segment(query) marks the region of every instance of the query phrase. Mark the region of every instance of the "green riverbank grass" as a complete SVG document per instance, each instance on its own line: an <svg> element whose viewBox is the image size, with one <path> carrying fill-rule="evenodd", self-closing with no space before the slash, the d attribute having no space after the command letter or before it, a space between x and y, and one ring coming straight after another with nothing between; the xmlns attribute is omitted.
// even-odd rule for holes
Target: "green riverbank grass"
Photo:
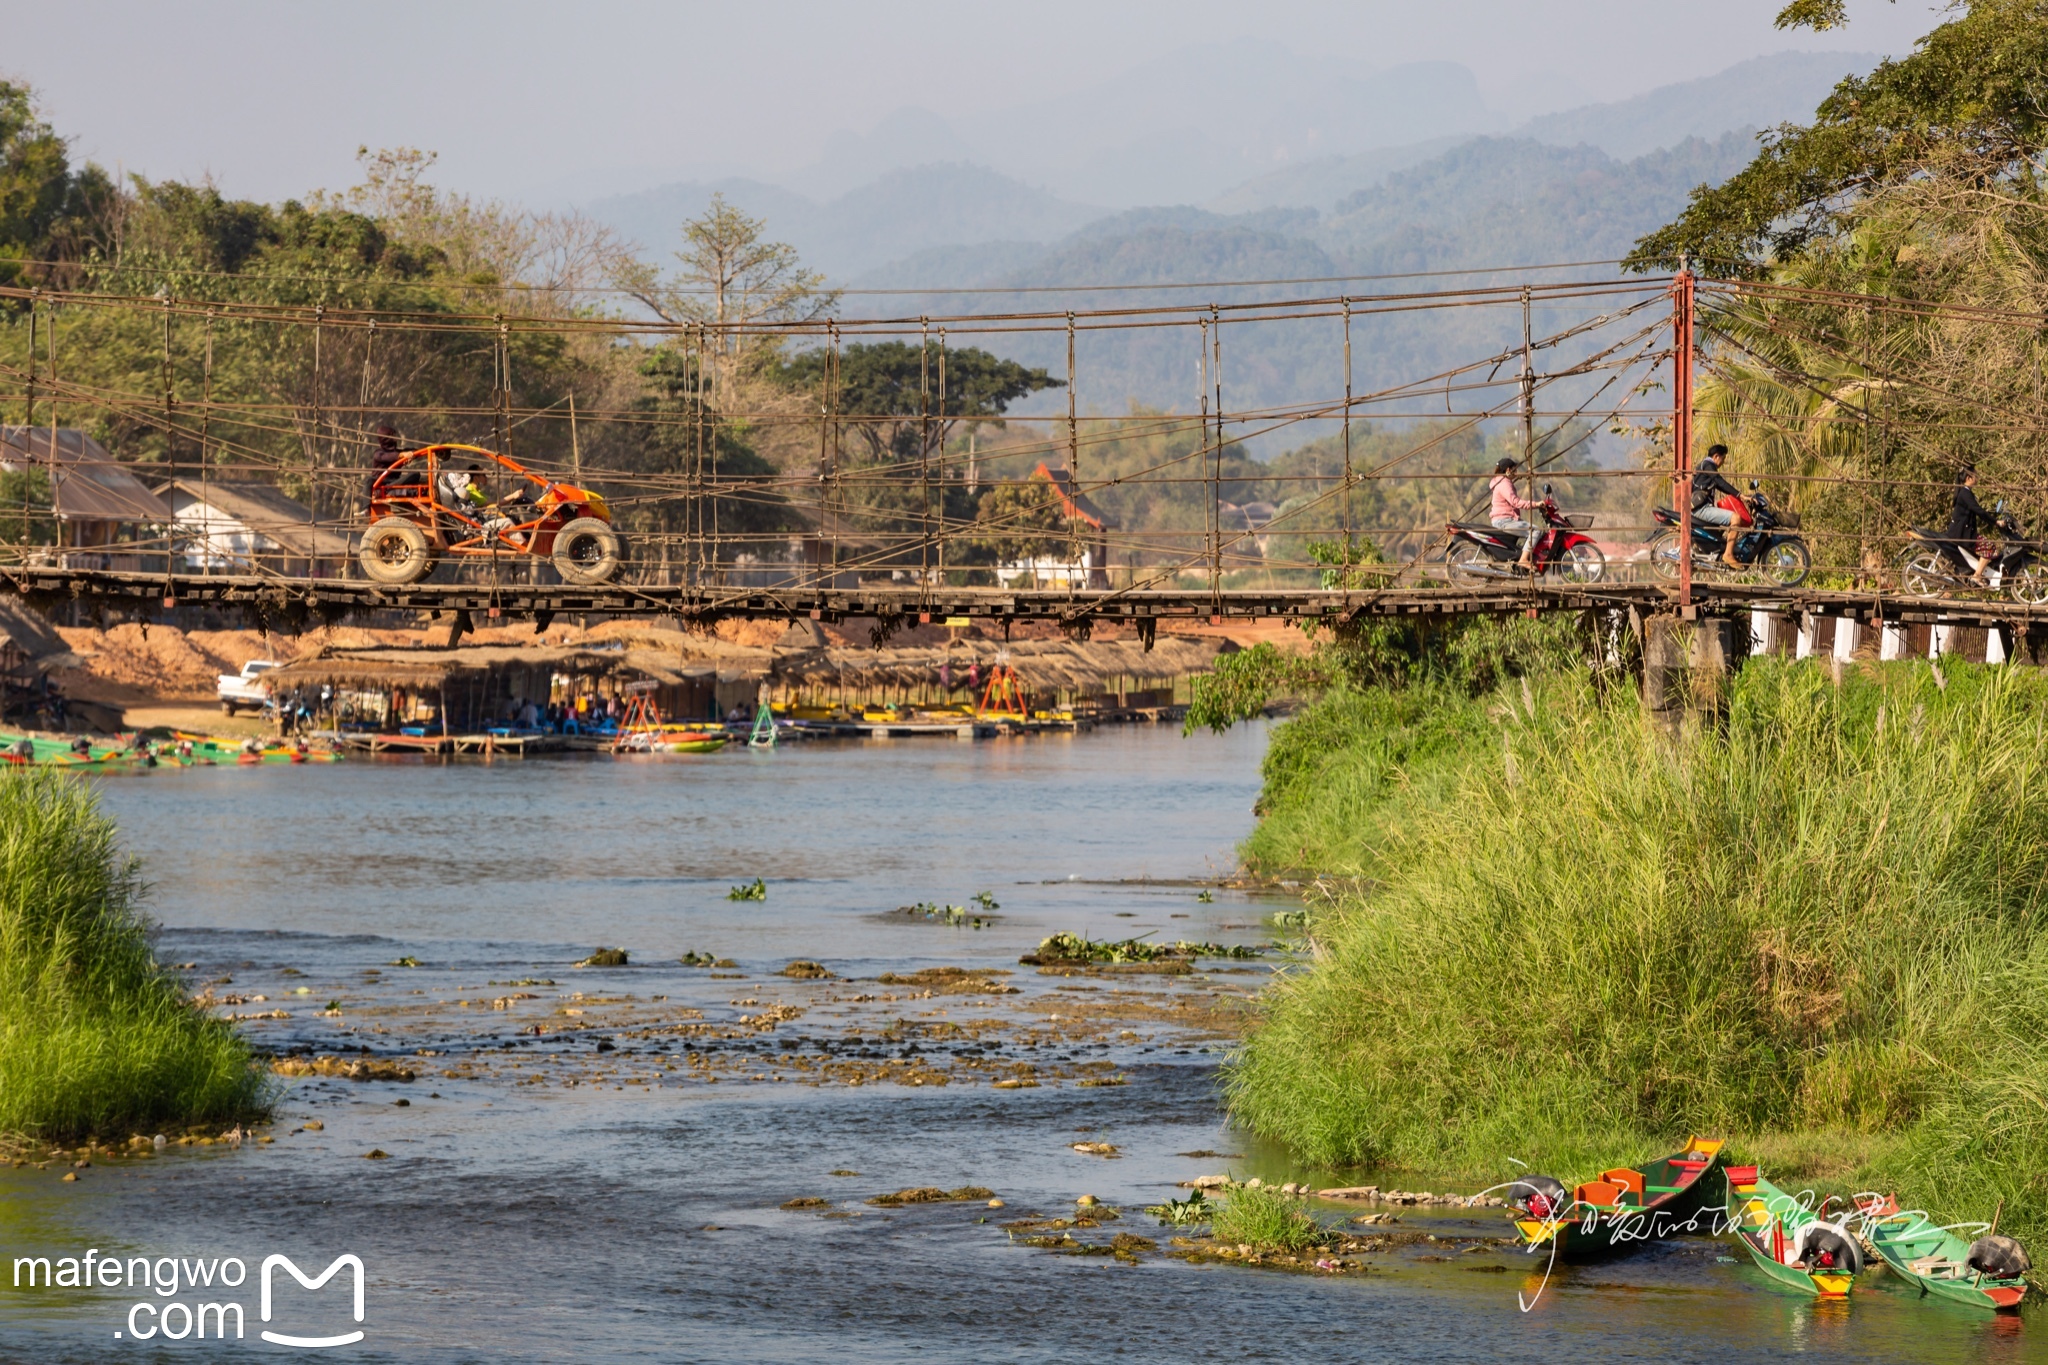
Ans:
<svg viewBox="0 0 2048 1365"><path fill-rule="evenodd" d="M1228 1245L1248 1245L1261 1252L1298 1252L1327 1243L1330 1234L1306 1211L1306 1201L1263 1186L1238 1185L1231 1187L1212 1218L1212 1235L1217 1242Z"/></svg>
<svg viewBox="0 0 2048 1365"><path fill-rule="evenodd" d="M1384 1164L1506 1177L1512 1156L1565 1176L1672 1150L1690 1132L1729 1135L1741 1152L1845 1188L1887 1187L1950 1218L1988 1217L2000 1197L2014 1233L2048 1234L2048 738L2048 681L2031 669L1948 666L1945 689L1924 662L1854 670L1838 689L1820 666L1756 659L1732 681L1726 726L1673 744L1654 738L1627 688L1598 699L1582 674L1554 673L1430 715L1427 697L1336 694L1276 735L1264 822L1245 850L1256 867L1344 872L1370 886L1313 912L1314 961L1277 982L1225 1080L1234 1119L1323 1166Z"/></svg>
<svg viewBox="0 0 2048 1365"><path fill-rule="evenodd" d="M122 1136L175 1124L223 1124L261 1116L269 1093L264 1074L232 1027L193 1008L180 982L154 962L145 922L136 907L140 886L135 867L116 849L114 829L84 782L34 770L0 773L0 1132L41 1140Z"/></svg>

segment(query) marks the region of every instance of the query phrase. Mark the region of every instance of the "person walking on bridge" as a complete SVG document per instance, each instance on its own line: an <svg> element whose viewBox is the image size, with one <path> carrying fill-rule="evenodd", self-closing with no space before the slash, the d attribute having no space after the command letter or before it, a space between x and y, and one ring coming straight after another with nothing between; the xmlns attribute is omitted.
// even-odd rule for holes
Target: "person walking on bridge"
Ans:
<svg viewBox="0 0 2048 1365"><path fill-rule="evenodd" d="M1491 525L1497 529L1522 535L1522 544L1518 564L1523 569L1531 569L1535 532L1533 523L1520 514L1539 506L1537 502L1522 497L1515 492L1514 476L1519 467L1516 459L1503 457L1498 463L1489 484Z"/></svg>

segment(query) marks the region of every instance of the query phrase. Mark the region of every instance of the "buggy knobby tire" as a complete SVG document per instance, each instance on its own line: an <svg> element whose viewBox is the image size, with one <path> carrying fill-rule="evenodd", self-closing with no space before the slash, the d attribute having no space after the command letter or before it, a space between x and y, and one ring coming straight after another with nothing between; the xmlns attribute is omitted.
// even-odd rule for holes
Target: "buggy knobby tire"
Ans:
<svg viewBox="0 0 2048 1365"><path fill-rule="evenodd" d="M621 543L617 534L607 522L595 517L579 517L567 523L555 534L551 562L566 582L582 585L596 585L609 582L621 568Z"/></svg>
<svg viewBox="0 0 2048 1365"><path fill-rule="evenodd" d="M426 576L433 568L432 548L426 532L414 522L404 517L390 516L377 520L364 532L358 551L358 561L367 579L384 584L410 584Z"/></svg>

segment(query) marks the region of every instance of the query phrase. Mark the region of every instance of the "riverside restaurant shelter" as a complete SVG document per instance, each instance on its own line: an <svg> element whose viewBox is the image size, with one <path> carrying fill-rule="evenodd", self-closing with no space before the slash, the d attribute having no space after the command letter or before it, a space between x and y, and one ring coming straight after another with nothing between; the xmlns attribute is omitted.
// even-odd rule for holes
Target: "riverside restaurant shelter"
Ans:
<svg viewBox="0 0 2048 1365"><path fill-rule="evenodd" d="M596 721L622 712L629 688L649 694L665 719L714 722L737 710L749 717L763 693L784 704L855 709L881 704L942 705L975 702L994 669L1012 670L1032 705L1100 712L1168 707L1184 702L1190 678L1211 670L1220 655L1237 647L1218 638L1161 636L1149 651L1139 641L1003 641L964 639L927 647L871 648L819 645L796 630L774 647L742 645L706 634L613 623L578 644L483 644L454 647L328 647L265 674L265 683L281 701L296 693L300 703L334 728L370 732L478 733L516 723L528 702L543 710L550 704Z"/></svg>
<svg viewBox="0 0 2048 1365"><path fill-rule="evenodd" d="M543 711L551 704L587 718L619 714L629 683L653 684L659 693L673 697L688 686L672 655L617 646L475 645L452 648L410 647L328 648L265 673L264 682L276 699L296 698L323 723L344 731L470 734L516 725L528 703Z"/></svg>

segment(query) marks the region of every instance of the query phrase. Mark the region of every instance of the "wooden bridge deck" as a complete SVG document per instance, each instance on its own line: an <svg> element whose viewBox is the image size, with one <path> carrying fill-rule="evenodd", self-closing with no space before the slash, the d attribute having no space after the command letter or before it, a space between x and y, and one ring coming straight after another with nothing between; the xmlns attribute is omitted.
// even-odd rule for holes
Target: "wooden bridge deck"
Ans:
<svg viewBox="0 0 2048 1365"><path fill-rule="evenodd" d="M264 576L176 576L79 569L0 567L0 591L12 591L40 609L78 604L148 614L183 605L237 609L271 621L334 620L361 611L466 612L477 625L495 618L550 620L563 614L829 620L865 617L935 620L1101 622L1216 621L1266 618L1337 623L1367 618L1441 617L1634 608L1642 616L1679 612L1677 590L1654 582L1580 585L1546 582L1482 587L1396 587L1383 589L1095 590L887 586L751 589L672 584L617 583L598 588L561 585L416 584L396 588L348 578L292 579ZM1728 615L1756 610L1903 623L2018 627L2048 626L2048 607L2031 607L1991 596L1923 599L1868 589L1783 588L1708 580L1693 585L1694 614Z"/></svg>

